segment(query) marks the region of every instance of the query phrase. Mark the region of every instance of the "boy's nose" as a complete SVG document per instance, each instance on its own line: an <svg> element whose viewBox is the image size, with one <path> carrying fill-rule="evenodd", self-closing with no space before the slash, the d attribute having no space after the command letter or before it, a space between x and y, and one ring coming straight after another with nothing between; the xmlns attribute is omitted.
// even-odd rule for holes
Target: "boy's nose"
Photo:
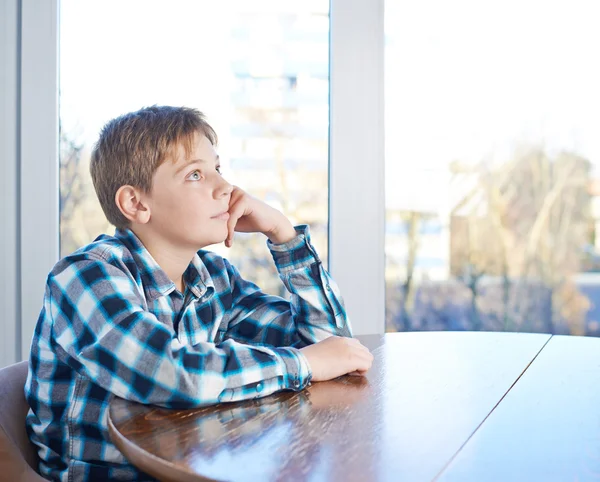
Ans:
<svg viewBox="0 0 600 482"><path fill-rule="evenodd" d="M227 196L231 194L233 190L233 185L229 183L223 178L221 178L222 182L222 183L218 188L217 192L219 197Z"/></svg>

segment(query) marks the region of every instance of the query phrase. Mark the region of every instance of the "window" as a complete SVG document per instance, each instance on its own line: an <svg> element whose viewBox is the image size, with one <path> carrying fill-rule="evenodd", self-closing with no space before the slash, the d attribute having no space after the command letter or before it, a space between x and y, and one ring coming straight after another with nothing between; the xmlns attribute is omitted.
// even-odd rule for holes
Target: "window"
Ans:
<svg viewBox="0 0 600 482"><path fill-rule="evenodd" d="M529 0L494 2L429 0L425 1L387 0L385 17L386 175L386 330L493 330L600 335L600 214L599 205L600 121L600 74L595 61L600 33L593 25L597 5L591 0L548 2Z"/></svg>
<svg viewBox="0 0 600 482"><path fill-rule="evenodd" d="M293 222L310 224L313 241L322 259L327 260L328 201L329 31L329 2L325 0L298 3L293 1L222 2L191 0L166 3L106 0L86 1L62 0L60 6L60 214L61 257L105 232L112 233L96 199L88 172L90 151L103 124L117 115L154 104L183 105L200 108L218 133L224 174L229 180L283 211ZM262 236L237 234L234 248L211 247L234 263L246 277L273 293L284 293Z"/></svg>

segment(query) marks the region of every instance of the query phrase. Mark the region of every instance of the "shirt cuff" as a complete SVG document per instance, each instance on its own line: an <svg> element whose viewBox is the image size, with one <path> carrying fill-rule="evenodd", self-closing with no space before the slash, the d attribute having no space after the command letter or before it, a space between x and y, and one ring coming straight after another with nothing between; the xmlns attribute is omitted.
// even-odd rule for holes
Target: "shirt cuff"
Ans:
<svg viewBox="0 0 600 482"><path fill-rule="evenodd" d="M295 227L297 236L285 243L279 244L275 244L268 240L267 245L272 255L277 268L279 272L283 273L308 266L312 264L321 262L315 250L310 241L310 233L308 225L300 225Z"/></svg>
<svg viewBox="0 0 600 482"><path fill-rule="evenodd" d="M284 374L283 389L290 389L298 392L308 386L312 377L312 373L306 357L298 349L290 347L282 347L275 350L277 354L281 357L285 365L286 371Z"/></svg>

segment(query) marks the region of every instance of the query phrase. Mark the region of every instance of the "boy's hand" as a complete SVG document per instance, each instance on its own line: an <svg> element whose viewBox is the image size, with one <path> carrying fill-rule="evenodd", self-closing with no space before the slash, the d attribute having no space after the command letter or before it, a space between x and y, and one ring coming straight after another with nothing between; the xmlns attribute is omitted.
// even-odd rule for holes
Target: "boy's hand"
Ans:
<svg viewBox="0 0 600 482"><path fill-rule="evenodd" d="M230 197L229 208L228 235L225 241L226 247L232 247L233 241L234 231L241 232L259 232L264 234L275 244L282 244L294 238L297 234L293 226L286 216L279 211L273 208L267 204L251 196L235 185Z"/></svg>
<svg viewBox="0 0 600 482"><path fill-rule="evenodd" d="M371 367L373 360L373 356L366 347L361 344L357 339L342 337L332 336L324 340L313 345L308 346L300 350L307 359L313 375L312 381L326 381L346 374L363 375Z"/></svg>

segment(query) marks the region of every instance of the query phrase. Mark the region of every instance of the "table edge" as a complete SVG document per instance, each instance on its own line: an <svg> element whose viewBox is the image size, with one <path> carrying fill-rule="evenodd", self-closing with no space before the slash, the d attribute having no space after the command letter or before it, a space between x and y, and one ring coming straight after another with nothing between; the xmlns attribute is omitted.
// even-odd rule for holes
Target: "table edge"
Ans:
<svg viewBox="0 0 600 482"><path fill-rule="evenodd" d="M112 421L111 413L112 409L111 404L119 397L114 397L109 406L107 421L109 435L113 443L117 448L130 463L139 469L163 481L192 482L221 482L198 473L189 471L166 460L146 451L126 438L117 428Z"/></svg>

